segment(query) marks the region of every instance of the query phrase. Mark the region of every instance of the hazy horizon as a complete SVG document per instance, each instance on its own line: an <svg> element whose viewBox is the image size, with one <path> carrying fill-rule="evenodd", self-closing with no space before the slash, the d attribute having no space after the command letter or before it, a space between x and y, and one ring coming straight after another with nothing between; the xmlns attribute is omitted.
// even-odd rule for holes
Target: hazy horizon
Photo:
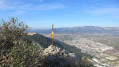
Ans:
<svg viewBox="0 0 119 67"><path fill-rule="evenodd" d="M51 27L47 28L28 28L32 30L38 30L36 29L43 30L52 29L52 24L51 26L50 24ZM54 24L54 28L67 28L80 27L89 27L87 26L75 26L63 27L56 27ZM112 27L110 26L91 26L94 27L101 27L103 28L108 27ZM117 27L113 27L115 28L119 28L119 26Z"/></svg>

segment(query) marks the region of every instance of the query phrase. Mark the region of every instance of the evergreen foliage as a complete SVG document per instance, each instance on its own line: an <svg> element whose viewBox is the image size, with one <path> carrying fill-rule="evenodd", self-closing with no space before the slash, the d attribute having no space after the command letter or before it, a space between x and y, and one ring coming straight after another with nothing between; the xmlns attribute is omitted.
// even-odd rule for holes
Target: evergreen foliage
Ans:
<svg viewBox="0 0 119 67"><path fill-rule="evenodd" d="M34 44L27 42L23 41L22 38L22 37L26 35L25 31L26 31L28 27L26 24L25 26L23 22L18 22L18 21L17 17L16 19L14 18L10 18L10 20L8 22L3 20L1 23L0 28L0 67L31 67L36 66L34 67L38 66L38 55L37 57L38 53L38 48L35 47L39 47Z"/></svg>

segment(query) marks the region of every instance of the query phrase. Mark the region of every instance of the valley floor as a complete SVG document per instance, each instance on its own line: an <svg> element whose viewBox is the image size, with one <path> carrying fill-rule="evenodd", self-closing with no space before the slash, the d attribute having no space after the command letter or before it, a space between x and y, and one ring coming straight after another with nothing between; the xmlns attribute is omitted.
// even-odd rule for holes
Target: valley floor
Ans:
<svg viewBox="0 0 119 67"><path fill-rule="evenodd" d="M78 34L55 34L55 37L54 38L59 40L65 43L76 47L80 49L82 49L80 50L84 53L87 53L91 55L92 56L94 57L90 60L94 65L94 66L99 67L99 66L102 67L100 66L105 67L118 67L119 65L119 50L118 50L111 46L109 46L106 44L101 43L96 41L94 41L94 38L92 39L85 36L86 37L81 37L84 35ZM44 35L44 36L49 37L51 37L50 34L45 35L47 34Z"/></svg>

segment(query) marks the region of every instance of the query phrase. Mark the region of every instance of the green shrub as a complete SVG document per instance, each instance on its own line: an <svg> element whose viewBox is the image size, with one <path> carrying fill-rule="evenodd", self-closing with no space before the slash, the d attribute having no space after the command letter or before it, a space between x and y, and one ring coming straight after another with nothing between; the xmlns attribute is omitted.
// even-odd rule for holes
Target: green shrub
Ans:
<svg viewBox="0 0 119 67"><path fill-rule="evenodd" d="M1 23L0 21L0 54L1 52L0 57L8 53L10 50L14 45L13 41L20 41L21 37L25 35L26 35L25 32L28 28L28 27L26 24L25 26L23 22L19 22L17 18L16 19L14 18L10 18L10 20L8 21L4 21L3 19Z"/></svg>
<svg viewBox="0 0 119 67"><path fill-rule="evenodd" d="M37 57L38 52L37 52L39 48L37 48L39 47L33 44L28 42L24 42L22 39L22 37L26 35L26 33L25 33L28 27L28 26L23 24L23 22L19 22L17 18L15 19L16 18L11 18L8 22L3 20L2 21L0 25L0 67L2 66L3 67L33 67L38 65L38 55Z"/></svg>
<svg viewBox="0 0 119 67"><path fill-rule="evenodd" d="M37 48L36 47L35 49L36 45L28 43L29 42L22 42L20 43L16 42L14 47L12 47L12 48L8 55L9 55L9 59L4 63L6 64L2 66L6 66L19 67L37 67L39 63L39 61L38 58L39 60L38 55L38 45Z"/></svg>

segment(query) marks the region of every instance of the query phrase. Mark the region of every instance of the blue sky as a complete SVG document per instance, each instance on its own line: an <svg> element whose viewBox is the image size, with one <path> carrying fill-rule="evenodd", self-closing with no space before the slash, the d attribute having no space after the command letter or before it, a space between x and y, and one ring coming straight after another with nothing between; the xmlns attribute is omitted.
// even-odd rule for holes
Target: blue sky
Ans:
<svg viewBox="0 0 119 67"><path fill-rule="evenodd" d="M115 27L119 27L119 0L0 0L0 18L7 19L11 17L16 17L22 21L30 27L34 29L41 28L51 28L51 25L54 24L54 27L66 27L83 26L99 26L108 27L106 26Z"/></svg>

